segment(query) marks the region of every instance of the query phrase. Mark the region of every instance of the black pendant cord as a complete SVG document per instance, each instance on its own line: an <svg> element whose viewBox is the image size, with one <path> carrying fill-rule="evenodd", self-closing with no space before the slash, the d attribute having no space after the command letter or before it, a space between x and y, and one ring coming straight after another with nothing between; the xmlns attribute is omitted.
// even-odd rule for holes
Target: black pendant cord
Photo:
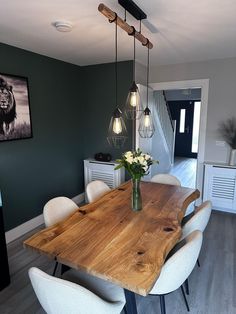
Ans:
<svg viewBox="0 0 236 314"><path fill-rule="evenodd" d="M150 50L147 46L148 54L147 69L147 102L146 106L148 109L148 91L149 77L149 50Z"/></svg>
<svg viewBox="0 0 236 314"><path fill-rule="evenodd" d="M135 36L133 36L134 38L133 47L134 45L133 49L134 47L134 55L133 60L134 58L133 72L133 81L135 81L135 74L136 76L135 69L136 71L135 67L136 69L136 63L135 65L136 59L136 47L135 43L136 45Z"/></svg>
<svg viewBox="0 0 236 314"><path fill-rule="evenodd" d="M118 57L118 48L117 31L117 24L115 20L115 94L116 104L116 108L118 108L118 90L117 92L118 86L118 71L117 67Z"/></svg>
<svg viewBox="0 0 236 314"><path fill-rule="evenodd" d="M118 57L118 46L117 25L117 15L115 12L115 16L114 19L110 20L109 18L109 23L111 23L115 22L115 97L116 105L116 109L118 109L118 78L118 71L117 67Z"/></svg>
<svg viewBox="0 0 236 314"><path fill-rule="evenodd" d="M135 145L136 147L135 141L136 143L136 124L134 120L132 120L132 151L135 151ZM133 34L134 39L133 44L133 49L134 53L133 58L133 82L135 82L135 60L136 56L135 49L136 48L135 45L135 37Z"/></svg>
<svg viewBox="0 0 236 314"><path fill-rule="evenodd" d="M134 39L133 44L133 64L134 62L133 67L133 82L135 82L135 74L136 76L135 69L136 53L136 40L135 36L136 30L133 25L132 28L132 32L127 35L132 36L133 36Z"/></svg>

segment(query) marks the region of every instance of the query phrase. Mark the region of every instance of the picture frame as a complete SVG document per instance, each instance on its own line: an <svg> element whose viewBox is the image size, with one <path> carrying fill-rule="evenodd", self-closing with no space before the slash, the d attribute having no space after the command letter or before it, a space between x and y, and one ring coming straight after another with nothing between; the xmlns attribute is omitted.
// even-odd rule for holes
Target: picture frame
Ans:
<svg viewBox="0 0 236 314"><path fill-rule="evenodd" d="M32 127L30 105L29 92L28 81L27 77L19 76L0 72L0 142L6 141L23 139L32 138Z"/></svg>

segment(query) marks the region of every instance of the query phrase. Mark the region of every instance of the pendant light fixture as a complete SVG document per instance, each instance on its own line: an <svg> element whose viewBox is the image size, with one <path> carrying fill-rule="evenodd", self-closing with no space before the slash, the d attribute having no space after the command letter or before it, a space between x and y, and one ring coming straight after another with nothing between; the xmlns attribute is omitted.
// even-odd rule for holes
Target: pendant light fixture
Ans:
<svg viewBox="0 0 236 314"><path fill-rule="evenodd" d="M110 145L116 148L121 148L124 144L127 138L127 130L124 121L122 117L122 113L118 105L117 85L118 81L117 74L117 44L118 40L117 39L117 14L115 14L115 16L113 20L109 20L110 23L115 22L115 95L116 107L114 111L110 121L107 139Z"/></svg>
<svg viewBox="0 0 236 314"><path fill-rule="evenodd" d="M148 95L149 89L148 85L149 83L149 47L147 46L148 53L147 62L147 100L146 107L142 114L139 126L139 131L140 137L145 138L151 138L153 135L155 131L154 123L153 122L153 118L151 114L151 110L149 108L148 104L149 98L148 100L149 93Z"/></svg>
<svg viewBox="0 0 236 314"><path fill-rule="evenodd" d="M133 53L134 51L133 60L133 81L128 94L125 106L125 114L127 118L128 119L133 120L140 119L140 117L143 111L140 94L139 91L137 84L135 82L135 74L136 50L136 46L135 33L136 31L134 27L132 26L133 32L128 34L133 37L134 41L133 42Z"/></svg>

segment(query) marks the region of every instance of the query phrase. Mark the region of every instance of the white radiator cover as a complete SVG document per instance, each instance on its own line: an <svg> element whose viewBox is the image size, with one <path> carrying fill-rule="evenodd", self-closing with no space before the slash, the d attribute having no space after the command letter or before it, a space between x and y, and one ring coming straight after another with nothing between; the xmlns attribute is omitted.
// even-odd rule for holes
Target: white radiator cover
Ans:
<svg viewBox="0 0 236 314"><path fill-rule="evenodd" d="M100 180L104 182L111 188L116 188L122 183L125 181L125 169L123 168L116 170L113 169L118 165L117 163L112 161L110 162L102 162L91 159L88 159L84 160L84 174L85 188L89 182L96 180Z"/></svg>
<svg viewBox="0 0 236 314"><path fill-rule="evenodd" d="M236 213L236 167L226 166L228 165L223 165L205 164L204 187L203 200L211 200L213 205L213 209L229 212Z"/></svg>

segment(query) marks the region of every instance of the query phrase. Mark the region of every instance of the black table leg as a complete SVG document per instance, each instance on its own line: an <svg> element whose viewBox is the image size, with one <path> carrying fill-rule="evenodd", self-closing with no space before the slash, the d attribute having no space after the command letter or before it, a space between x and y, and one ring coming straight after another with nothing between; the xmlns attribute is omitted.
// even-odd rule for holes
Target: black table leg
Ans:
<svg viewBox="0 0 236 314"><path fill-rule="evenodd" d="M126 306L125 304L126 310L125 312L128 314L137 314L137 310L135 297L135 293L125 289L124 288L126 300Z"/></svg>
<svg viewBox="0 0 236 314"><path fill-rule="evenodd" d="M72 268L66 265L62 264L61 265L61 275L62 275L67 271L71 269Z"/></svg>

